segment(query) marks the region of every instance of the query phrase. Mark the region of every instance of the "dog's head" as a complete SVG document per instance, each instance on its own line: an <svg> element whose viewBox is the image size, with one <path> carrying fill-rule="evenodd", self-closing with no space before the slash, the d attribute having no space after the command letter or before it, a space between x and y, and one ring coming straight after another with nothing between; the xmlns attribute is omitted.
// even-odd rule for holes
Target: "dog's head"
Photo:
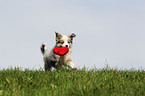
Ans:
<svg viewBox="0 0 145 96"><path fill-rule="evenodd" d="M56 32L55 31L56 35L56 46L59 47L66 47L71 48L72 47L73 39L76 35L73 33L70 35L62 35Z"/></svg>

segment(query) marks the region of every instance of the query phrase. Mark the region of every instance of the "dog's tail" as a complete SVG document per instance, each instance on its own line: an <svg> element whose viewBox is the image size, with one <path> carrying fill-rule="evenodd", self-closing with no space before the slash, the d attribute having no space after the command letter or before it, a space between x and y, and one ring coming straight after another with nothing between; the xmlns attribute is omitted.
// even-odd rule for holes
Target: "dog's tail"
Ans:
<svg viewBox="0 0 145 96"><path fill-rule="evenodd" d="M46 43L42 43L41 47L40 47L42 54L45 54L45 49L46 51L45 47L47 44Z"/></svg>

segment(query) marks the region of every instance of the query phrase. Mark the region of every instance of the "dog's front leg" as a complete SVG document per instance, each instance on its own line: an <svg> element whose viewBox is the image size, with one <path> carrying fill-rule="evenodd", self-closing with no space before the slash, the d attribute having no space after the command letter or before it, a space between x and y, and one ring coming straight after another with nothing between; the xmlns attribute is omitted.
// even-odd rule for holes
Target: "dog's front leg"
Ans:
<svg viewBox="0 0 145 96"><path fill-rule="evenodd" d="M64 65L65 65L73 69L77 69L77 67L75 67L73 62L72 61L71 51L65 55L64 58Z"/></svg>
<svg viewBox="0 0 145 96"><path fill-rule="evenodd" d="M75 67L73 62L71 61L73 60L67 60L66 63L67 66L73 69L77 69L77 67Z"/></svg>

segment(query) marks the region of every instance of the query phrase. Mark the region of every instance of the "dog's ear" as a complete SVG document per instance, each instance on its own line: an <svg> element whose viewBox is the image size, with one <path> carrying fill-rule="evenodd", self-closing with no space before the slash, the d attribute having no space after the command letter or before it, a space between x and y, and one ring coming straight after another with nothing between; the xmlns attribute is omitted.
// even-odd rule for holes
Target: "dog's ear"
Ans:
<svg viewBox="0 0 145 96"><path fill-rule="evenodd" d="M76 38L76 36L73 32L70 36L70 37L72 41L75 36Z"/></svg>
<svg viewBox="0 0 145 96"><path fill-rule="evenodd" d="M58 41L62 36L62 35L56 32L55 31L56 37L56 41Z"/></svg>

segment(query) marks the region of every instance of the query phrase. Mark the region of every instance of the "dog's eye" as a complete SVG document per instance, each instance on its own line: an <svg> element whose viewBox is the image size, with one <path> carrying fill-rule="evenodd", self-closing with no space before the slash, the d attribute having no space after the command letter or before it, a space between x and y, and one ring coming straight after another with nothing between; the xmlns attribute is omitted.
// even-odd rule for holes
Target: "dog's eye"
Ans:
<svg viewBox="0 0 145 96"><path fill-rule="evenodd" d="M72 43L71 39L70 41L69 39L68 43Z"/></svg>
<svg viewBox="0 0 145 96"><path fill-rule="evenodd" d="M56 43L60 43L63 44L65 42L63 41L59 41Z"/></svg>

